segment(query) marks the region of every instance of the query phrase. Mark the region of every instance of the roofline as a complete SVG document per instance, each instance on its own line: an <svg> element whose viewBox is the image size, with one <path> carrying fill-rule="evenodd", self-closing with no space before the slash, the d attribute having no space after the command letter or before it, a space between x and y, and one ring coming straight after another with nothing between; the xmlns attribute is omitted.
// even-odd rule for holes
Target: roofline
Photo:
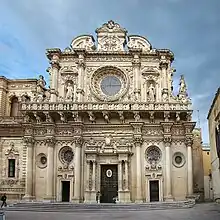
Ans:
<svg viewBox="0 0 220 220"><path fill-rule="evenodd" d="M3 79L9 81L37 81L37 79L36 78L32 78L22 79L23 78L17 79L10 79L2 75L0 75L0 79Z"/></svg>
<svg viewBox="0 0 220 220"><path fill-rule="evenodd" d="M215 96L213 100L210 108L208 114L207 118L208 120L210 116L213 108L217 99L220 94L220 87L219 87L216 92Z"/></svg>

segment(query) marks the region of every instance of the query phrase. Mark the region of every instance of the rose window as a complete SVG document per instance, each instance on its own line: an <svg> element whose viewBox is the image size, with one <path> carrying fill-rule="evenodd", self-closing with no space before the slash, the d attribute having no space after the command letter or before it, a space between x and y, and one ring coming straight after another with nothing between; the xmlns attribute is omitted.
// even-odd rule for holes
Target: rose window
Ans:
<svg viewBox="0 0 220 220"><path fill-rule="evenodd" d="M147 148L146 153L146 159L150 164L154 163L158 163L160 161L162 154L161 150L156 146L151 146Z"/></svg>
<svg viewBox="0 0 220 220"><path fill-rule="evenodd" d="M111 66L107 66L99 69L92 74L91 79L91 83L90 85L91 91L96 98L102 101L115 101L125 95L128 90L128 86L129 84L127 75L121 70L119 68Z"/></svg>
<svg viewBox="0 0 220 220"><path fill-rule="evenodd" d="M60 151L59 156L61 162L65 164L68 164L72 162L73 160L74 155L73 151L71 147L65 146L67 147L63 147Z"/></svg>

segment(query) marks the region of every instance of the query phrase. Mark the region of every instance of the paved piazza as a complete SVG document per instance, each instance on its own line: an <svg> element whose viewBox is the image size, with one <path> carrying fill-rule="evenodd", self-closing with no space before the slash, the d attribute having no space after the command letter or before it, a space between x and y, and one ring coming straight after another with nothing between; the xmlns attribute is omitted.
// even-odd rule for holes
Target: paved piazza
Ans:
<svg viewBox="0 0 220 220"><path fill-rule="evenodd" d="M125 210L117 211L113 211L110 209L107 211L89 211L83 210L82 212L62 213L53 213L45 212L47 213L33 212L6 212L6 220L16 220L20 219L31 220L50 220L48 219L58 220L62 219L69 220L87 220L94 219L99 220L103 219L107 220L114 219L128 219L126 220L132 219L136 219L143 220L141 219L158 220L170 220L174 219L183 220L187 219L188 220L192 219L195 220L199 219L200 220L208 220L206 219L215 220L220 220L220 205L212 203L207 203L203 204L198 204L193 208L188 209L158 210L136 211L129 211Z"/></svg>

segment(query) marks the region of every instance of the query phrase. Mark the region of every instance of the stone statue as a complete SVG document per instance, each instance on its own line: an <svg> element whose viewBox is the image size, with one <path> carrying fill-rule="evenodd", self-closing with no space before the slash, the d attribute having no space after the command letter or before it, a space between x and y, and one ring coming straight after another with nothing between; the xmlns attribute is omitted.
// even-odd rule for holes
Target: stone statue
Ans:
<svg viewBox="0 0 220 220"><path fill-rule="evenodd" d="M66 92L66 96L64 97L68 100L72 100L73 98L74 88L73 90L73 85L69 82L67 85Z"/></svg>
<svg viewBox="0 0 220 220"><path fill-rule="evenodd" d="M180 88L179 89L179 93L184 94L186 94L186 85L185 80L183 75L181 75L180 84L179 82Z"/></svg>
<svg viewBox="0 0 220 220"><path fill-rule="evenodd" d="M43 76L41 75L40 75L38 80L37 83L37 93L40 94L44 94L45 88L46 83Z"/></svg>
<svg viewBox="0 0 220 220"><path fill-rule="evenodd" d="M151 101L155 101L155 89L152 83L151 83L148 89L148 93L147 91L148 96L148 100Z"/></svg>
<svg viewBox="0 0 220 220"><path fill-rule="evenodd" d="M89 118L89 120L93 123L95 123L95 117L93 113L94 112L88 112Z"/></svg>

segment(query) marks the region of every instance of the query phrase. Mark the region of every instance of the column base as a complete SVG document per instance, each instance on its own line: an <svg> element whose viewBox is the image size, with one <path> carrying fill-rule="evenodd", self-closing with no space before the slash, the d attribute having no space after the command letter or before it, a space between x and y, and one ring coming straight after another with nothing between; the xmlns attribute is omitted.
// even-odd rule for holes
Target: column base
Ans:
<svg viewBox="0 0 220 220"><path fill-rule="evenodd" d="M174 201L174 199L172 195L169 195L164 197L164 201L169 202L170 201Z"/></svg>
<svg viewBox="0 0 220 220"><path fill-rule="evenodd" d="M80 198L72 198L71 202L73 203L77 203L75 204L80 203Z"/></svg>
<svg viewBox="0 0 220 220"><path fill-rule="evenodd" d="M55 202L55 197L53 196L48 196L44 197L44 202L46 203L50 203Z"/></svg>
<svg viewBox="0 0 220 220"><path fill-rule="evenodd" d="M136 199L135 202L136 204L140 204L144 203L142 199Z"/></svg>
<svg viewBox="0 0 220 220"><path fill-rule="evenodd" d="M29 202L33 202L35 200L35 196L25 195L24 195L22 199L23 200Z"/></svg>

